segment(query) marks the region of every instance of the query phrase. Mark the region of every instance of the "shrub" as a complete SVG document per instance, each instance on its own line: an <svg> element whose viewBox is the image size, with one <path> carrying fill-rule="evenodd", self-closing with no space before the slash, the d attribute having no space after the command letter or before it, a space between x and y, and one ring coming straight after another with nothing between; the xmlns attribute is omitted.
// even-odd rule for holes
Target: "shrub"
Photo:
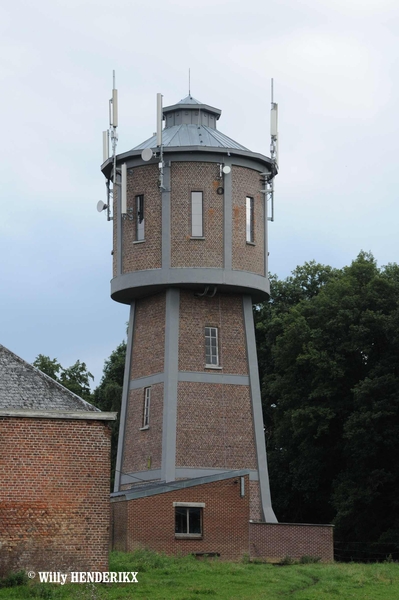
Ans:
<svg viewBox="0 0 399 600"><path fill-rule="evenodd" d="M0 588L13 587L17 586L24 585L28 582L28 577L24 571L18 571L20 572L12 573L4 577L0 578Z"/></svg>

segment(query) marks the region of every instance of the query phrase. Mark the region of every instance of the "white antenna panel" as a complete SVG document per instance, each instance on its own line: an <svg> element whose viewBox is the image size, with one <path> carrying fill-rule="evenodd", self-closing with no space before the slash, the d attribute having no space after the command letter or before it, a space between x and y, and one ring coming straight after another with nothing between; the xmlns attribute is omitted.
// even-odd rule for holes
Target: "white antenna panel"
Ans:
<svg viewBox="0 0 399 600"><path fill-rule="evenodd" d="M277 137L278 133L278 107L277 103L272 103L271 111L271 115L270 132L272 137Z"/></svg>
<svg viewBox="0 0 399 600"><path fill-rule="evenodd" d="M108 131L103 131L103 162L105 162L109 157L109 140Z"/></svg>
<svg viewBox="0 0 399 600"><path fill-rule="evenodd" d="M142 150L141 156L142 160L146 162L150 160L153 156L153 153L151 149L150 148L146 148Z"/></svg>
<svg viewBox="0 0 399 600"><path fill-rule="evenodd" d="M113 89L112 92L112 121L111 125L114 127L118 127L118 93L117 89Z"/></svg>
<svg viewBox="0 0 399 600"><path fill-rule="evenodd" d="M125 162L121 167L121 213L126 215L127 211L127 167Z"/></svg>
<svg viewBox="0 0 399 600"><path fill-rule="evenodd" d="M161 146L162 144L162 95L161 93L157 93L157 146Z"/></svg>

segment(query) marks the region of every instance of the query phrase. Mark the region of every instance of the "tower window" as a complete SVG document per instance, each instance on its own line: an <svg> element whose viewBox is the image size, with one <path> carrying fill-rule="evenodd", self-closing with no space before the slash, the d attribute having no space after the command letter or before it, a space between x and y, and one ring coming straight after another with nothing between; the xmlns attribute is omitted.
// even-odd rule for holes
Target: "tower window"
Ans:
<svg viewBox="0 0 399 600"><path fill-rule="evenodd" d="M174 502L175 512L175 537L202 537L202 512L205 505L204 503L180 503Z"/></svg>
<svg viewBox="0 0 399 600"><path fill-rule="evenodd" d="M254 198L247 196L246 199L246 242L253 243L254 241Z"/></svg>
<svg viewBox="0 0 399 600"><path fill-rule="evenodd" d="M144 236L144 195L139 195L135 197L136 201L136 240L141 241L145 239Z"/></svg>
<svg viewBox="0 0 399 600"><path fill-rule="evenodd" d="M203 192L193 191L191 194L191 233L192 237L203 237Z"/></svg>
<svg viewBox="0 0 399 600"><path fill-rule="evenodd" d="M205 346L206 362L206 366L219 366L218 340L218 327L205 327Z"/></svg>
<svg viewBox="0 0 399 600"><path fill-rule="evenodd" d="M149 427L150 401L151 393L151 389L150 387L146 387L145 389L144 387L144 397L143 418L143 427Z"/></svg>

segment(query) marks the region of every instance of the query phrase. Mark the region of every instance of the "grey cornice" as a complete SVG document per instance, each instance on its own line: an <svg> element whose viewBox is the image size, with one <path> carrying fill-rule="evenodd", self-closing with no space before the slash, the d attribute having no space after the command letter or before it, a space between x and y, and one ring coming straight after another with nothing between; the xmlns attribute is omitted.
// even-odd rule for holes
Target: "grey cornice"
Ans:
<svg viewBox="0 0 399 600"><path fill-rule="evenodd" d="M227 156L231 159L231 164L240 166L240 159L250 159L253 163L253 168L258 168L259 172L270 171L273 175L277 175L277 170L273 160L262 154L249 151L219 147L193 146L166 147L163 149L164 161L172 160L181 161L192 159L199 161L206 160L205 156L209 156L208 160L217 162L222 160L223 156ZM129 168L154 164L158 164L160 157L154 158L145 163L141 158L141 150L130 150L117 156L117 163L127 163L127 167ZM113 163L111 157L101 165L101 170L107 178L111 178ZM153 151L160 151L157 147Z"/></svg>
<svg viewBox="0 0 399 600"><path fill-rule="evenodd" d="M111 282L111 298L121 303L130 304L133 299L157 293L168 287L174 287L203 291L205 285L213 285L218 287L218 291L241 294L248 294L252 297L252 301L256 303L268 298L270 290L269 282L266 277L245 271L231 270L227 271L222 268L175 268L151 269L131 272L115 277Z"/></svg>
<svg viewBox="0 0 399 600"><path fill-rule="evenodd" d="M10 410L0 409L0 417L38 418L55 419L87 420L115 421L117 417L116 412L70 411L51 411L41 410L19 409Z"/></svg>

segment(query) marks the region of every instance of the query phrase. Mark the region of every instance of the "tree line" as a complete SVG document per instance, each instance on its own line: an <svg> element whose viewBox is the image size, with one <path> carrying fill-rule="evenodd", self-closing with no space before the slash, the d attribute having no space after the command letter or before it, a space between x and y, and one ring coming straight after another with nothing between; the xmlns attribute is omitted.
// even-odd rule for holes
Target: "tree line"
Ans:
<svg viewBox="0 0 399 600"><path fill-rule="evenodd" d="M382 560L390 556L399 560L399 266L393 263L379 269L371 253L361 252L351 265L338 269L312 262L299 266L283 281L271 275L271 300L254 307L259 367L271 490L274 510L280 522L334 523L335 529L336 559L341 560ZM94 392L90 391L90 373L81 361L64 370L56 360L39 355L33 364L102 410L120 411L126 345L122 342L105 362L102 380ZM118 425L114 423L112 438L112 464L115 469Z"/></svg>

